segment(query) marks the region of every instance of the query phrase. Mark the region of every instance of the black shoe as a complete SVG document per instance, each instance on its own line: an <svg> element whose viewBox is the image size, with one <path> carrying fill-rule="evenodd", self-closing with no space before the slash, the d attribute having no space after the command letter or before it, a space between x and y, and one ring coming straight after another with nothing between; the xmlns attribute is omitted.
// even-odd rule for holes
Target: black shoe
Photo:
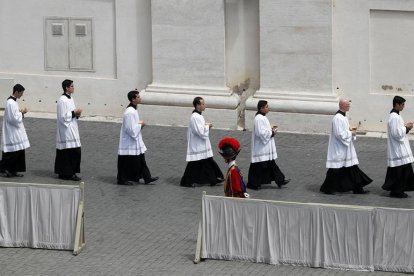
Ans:
<svg viewBox="0 0 414 276"><path fill-rule="evenodd" d="M327 191L323 191L324 194L331 195L335 195L335 193L333 192Z"/></svg>
<svg viewBox="0 0 414 276"><path fill-rule="evenodd" d="M247 185L247 188L254 190L260 190L261 188L262 187L258 186Z"/></svg>
<svg viewBox="0 0 414 276"><path fill-rule="evenodd" d="M5 176L9 178L14 177L22 177L25 175L15 172L11 172L7 170L4 170L4 172Z"/></svg>
<svg viewBox="0 0 414 276"><path fill-rule="evenodd" d="M117 184L122 185L133 185L134 183L130 181L118 181Z"/></svg>
<svg viewBox="0 0 414 276"><path fill-rule="evenodd" d="M146 185L147 184L151 184L149 183L154 182L158 180L160 178L158 177L151 177L151 178L144 181Z"/></svg>
<svg viewBox="0 0 414 276"><path fill-rule="evenodd" d="M25 175L15 172L11 173L12 175L12 177L22 177Z"/></svg>
<svg viewBox="0 0 414 276"><path fill-rule="evenodd" d="M71 177L70 176L70 180L75 181L80 181L81 179L81 177L80 177L75 174Z"/></svg>
<svg viewBox="0 0 414 276"><path fill-rule="evenodd" d="M14 176L13 175L13 174L7 170L4 170L4 174L6 174L4 176L9 178Z"/></svg>
<svg viewBox="0 0 414 276"><path fill-rule="evenodd" d="M218 177L220 178L216 178L216 183L220 183L224 182L224 178Z"/></svg>
<svg viewBox="0 0 414 276"><path fill-rule="evenodd" d="M193 183L188 185L186 184L180 184L181 187L194 188L195 188L196 184L197 183Z"/></svg>
<svg viewBox="0 0 414 276"><path fill-rule="evenodd" d="M369 193L369 191L362 189L357 189L359 190L354 190L353 193L356 194L365 194Z"/></svg>
<svg viewBox="0 0 414 276"><path fill-rule="evenodd" d="M403 192L399 193L395 193L391 192L390 195L390 197L401 198L407 198L408 196L409 195Z"/></svg>
<svg viewBox="0 0 414 276"><path fill-rule="evenodd" d="M290 181L290 179L286 179L281 183L277 183L277 185L279 188L284 185L288 184Z"/></svg>

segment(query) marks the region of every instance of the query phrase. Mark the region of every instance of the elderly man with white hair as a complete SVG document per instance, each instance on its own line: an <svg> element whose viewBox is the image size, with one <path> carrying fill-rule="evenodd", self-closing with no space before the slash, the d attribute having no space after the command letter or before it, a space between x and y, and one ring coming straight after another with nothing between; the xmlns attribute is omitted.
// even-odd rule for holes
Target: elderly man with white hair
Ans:
<svg viewBox="0 0 414 276"><path fill-rule="evenodd" d="M332 120L329 141L326 166L328 169L325 180L320 189L320 191L326 194L333 194L336 192L344 192L353 191L354 194L364 194L368 192L362 188L373 181L362 171L358 167L359 162L357 156L354 145L354 138L356 135L356 128L350 129L348 118L346 117L346 113L350 108L350 101L343 99L339 100L339 109Z"/></svg>

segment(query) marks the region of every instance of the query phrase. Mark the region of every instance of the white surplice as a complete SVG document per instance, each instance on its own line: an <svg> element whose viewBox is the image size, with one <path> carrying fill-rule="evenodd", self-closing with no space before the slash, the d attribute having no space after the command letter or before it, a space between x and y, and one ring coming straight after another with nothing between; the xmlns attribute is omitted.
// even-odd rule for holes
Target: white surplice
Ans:
<svg viewBox="0 0 414 276"><path fill-rule="evenodd" d="M254 121L254 125L252 133L251 156L251 163L264 162L262 161L277 160L277 154L275 142L272 136L272 128L268 119L263 115L259 113L255 117Z"/></svg>
<svg viewBox="0 0 414 276"><path fill-rule="evenodd" d="M19 111L19 107L15 99L15 98L10 97L6 102L4 113L3 123L2 128L2 143L1 147L3 152L13 152L25 149L31 146L30 145L25 129L23 122L23 114Z"/></svg>
<svg viewBox="0 0 414 276"><path fill-rule="evenodd" d="M338 112L334 117L331 124L331 130L329 138L329 143L327 157L326 168L333 168L350 167L359 163L353 142L353 137L349 127L349 122L347 117Z"/></svg>
<svg viewBox="0 0 414 276"><path fill-rule="evenodd" d="M389 117L387 129L387 135L388 137L387 142L388 146L387 157L387 162L389 167L395 167L414 162L414 160L409 142L407 136L403 118L399 114L395 112L391 112Z"/></svg>
<svg viewBox="0 0 414 276"><path fill-rule="evenodd" d="M123 115L123 120L121 129L120 134L120 140L119 144L118 155L139 155L145 153L147 149L143 141L141 131L143 126L138 122L140 121L138 112L133 106L129 106L125 111Z"/></svg>
<svg viewBox="0 0 414 276"><path fill-rule="evenodd" d="M64 149L81 147L81 145L78 127L78 119L72 116L72 112L76 109L73 98L65 94L58 99L57 105L57 131L56 148L60 150Z"/></svg>
<svg viewBox="0 0 414 276"><path fill-rule="evenodd" d="M190 118L187 134L187 151L186 160L187 162L191 161L195 161L199 160L206 159L213 156L211 145L209 138L209 126L205 124L204 117L200 114L196 112L193 112Z"/></svg>

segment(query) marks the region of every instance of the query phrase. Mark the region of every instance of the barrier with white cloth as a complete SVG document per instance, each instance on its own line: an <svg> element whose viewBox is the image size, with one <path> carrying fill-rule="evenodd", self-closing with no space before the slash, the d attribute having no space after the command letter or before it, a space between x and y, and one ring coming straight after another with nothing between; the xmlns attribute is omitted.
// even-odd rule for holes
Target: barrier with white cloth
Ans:
<svg viewBox="0 0 414 276"><path fill-rule="evenodd" d="M73 254L78 255L85 244L84 227L84 184L83 182L78 185L63 185L24 183L6 182L0 182L0 246L5 247L24 247L54 249L73 250Z"/></svg>
<svg viewBox="0 0 414 276"><path fill-rule="evenodd" d="M274 264L289 264L315 267L334 268L371 271L376 270L403 272L414 272L414 209L405 209L324 204L287 202L202 195L202 216L199 226L196 254L194 262L198 263L203 258L234 260L241 260Z"/></svg>

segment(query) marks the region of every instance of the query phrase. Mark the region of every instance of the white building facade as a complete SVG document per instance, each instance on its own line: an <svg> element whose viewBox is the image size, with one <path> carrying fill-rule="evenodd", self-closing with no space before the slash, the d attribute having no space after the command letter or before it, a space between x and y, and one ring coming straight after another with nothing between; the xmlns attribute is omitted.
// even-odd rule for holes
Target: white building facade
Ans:
<svg viewBox="0 0 414 276"><path fill-rule="evenodd" d="M338 108L338 98L352 99L350 115L351 124L368 131L384 131L394 94L407 98L404 118L414 120L414 76L414 53L411 49L414 41L414 0L122 0L41 0L35 1L5 0L0 2L0 90L4 100L8 97L14 84L19 83L26 87L25 104L32 112L55 113L57 99L62 92L61 83L66 78L74 80L76 103L88 116L120 117L128 103L126 93L135 88L140 89L143 101L141 116L150 124L186 125L192 109L192 101L195 96L205 97L207 108L204 117L218 127L236 129L251 128L258 99L268 100L271 111L268 118L282 130L305 132L327 132L332 116Z"/></svg>

